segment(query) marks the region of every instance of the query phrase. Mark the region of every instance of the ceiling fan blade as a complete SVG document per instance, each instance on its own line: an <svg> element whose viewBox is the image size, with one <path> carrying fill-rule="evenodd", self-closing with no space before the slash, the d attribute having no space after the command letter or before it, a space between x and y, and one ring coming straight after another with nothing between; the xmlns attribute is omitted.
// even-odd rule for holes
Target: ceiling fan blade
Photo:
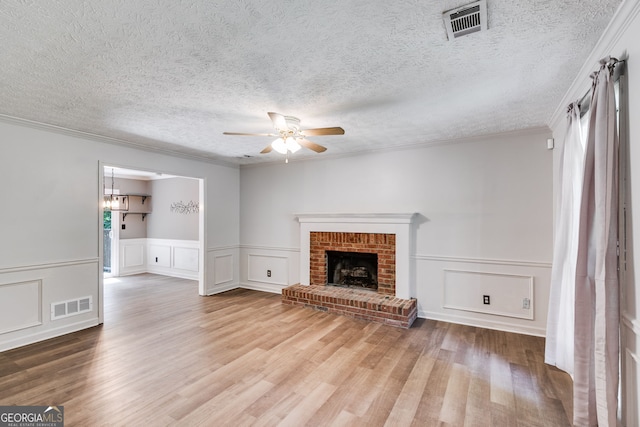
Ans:
<svg viewBox="0 0 640 427"><path fill-rule="evenodd" d="M264 154L268 153L272 151L272 147L270 143L269 145L264 148L260 153L260 154Z"/></svg>
<svg viewBox="0 0 640 427"><path fill-rule="evenodd" d="M311 141L303 138L297 139L297 141L300 145L301 145L317 153L319 153L323 152L327 150L326 147L322 146Z"/></svg>
<svg viewBox="0 0 640 427"><path fill-rule="evenodd" d="M313 136L336 135L343 135L345 132L343 128L339 127L329 127L325 128L308 129L300 131L301 134L308 136Z"/></svg>
<svg viewBox="0 0 640 427"><path fill-rule="evenodd" d="M281 114L273 112L268 112L268 114L274 125L276 129L281 130L287 130L288 126L286 122L285 118L286 117Z"/></svg>
<svg viewBox="0 0 640 427"><path fill-rule="evenodd" d="M278 136L277 134L263 133L248 133L230 132L223 132L224 135L228 135L245 136Z"/></svg>

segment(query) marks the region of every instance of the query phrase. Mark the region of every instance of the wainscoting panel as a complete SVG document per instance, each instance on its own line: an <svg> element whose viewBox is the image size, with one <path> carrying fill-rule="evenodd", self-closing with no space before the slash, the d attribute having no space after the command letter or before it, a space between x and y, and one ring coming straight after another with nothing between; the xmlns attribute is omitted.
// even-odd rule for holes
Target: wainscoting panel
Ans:
<svg viewBox="0 0 640 427"><path fill-rule="evenodd" d="M494 273L463 270L444 270L444 295L443 308L453 309L533 320L533 277L499 273Z"/></svg>
<svg viewBox="0 0 640 427"><path fill-rule="evenodd" d="M539 336L545 336L551 267L551 263L525 260L476 259L422 255L416 255L416 292L418 304L418 317ZM484 305L483 295L488 295L490 304Z"/></svg>
<svg viewBox="0 0 640 427"><path fill-rule="evenodd" d="M244 288L276 293L280 293L284 287L300 282L299 265L300 249L275 248L252 246L241 246L240 251L241 260L240 263L240 286Z"/></svg>
<svg viewBox="0 0 640 427"><path fill-rule="evenodd" d="M173 256L174 262L173 267L177 269L185 270L195 272L199 272L199 252L198 248L189 248L185 247L175 246L173 249Z"/></svg>
<svg viewBox="0 0 640 427"><path fill-rule="evenodd" d="M120 275L124 276L128 275L144 273L146 270L146 239L120 239Z"/></svg>
<svg viewBox="0 0 640 427"><path fill-rule="evenodd" d="M214 256L214 284L219 285L233 281L233 267L234 269L233 255L229 254L221 255Z"/></svg>
<svg viewBox="0 0 640 427"><path fill-rule="evenodd" d="M152 273L194 280L198 280L200 268L199 263L199 241L145 238L120 240L120 250L121 260L120 275L124 276L145 273Z"/></svg>
<svg viewBox="0 0 640 427"><path fill-rule="evenodd" d="M248 254L248 281L266 283L277 285L287 285L288 262L286 257L274 256L267 256L252 254Z"/></svg>
<svg viewBox="0 0 640 427"><path fill-rule="evenodd" d="M15 283L0 283L0 334L28 328L42 324L42 280L31 281Z"/></svg>
<svg viewBox="0 0 640 427"><path fill-rule="evenodd" d="M148 260L148 264L151 266L158 267L171 268L171 245L148 244L148 251L149 255Z"/></svg>
<svg viewBox="0 0 640 427"><path fill-rule="evenodd" d="M199 280L199 258L200 250L198 241L148 238L146 240L149 255L146 267L146 272L195 280Z"/></svg>
<svg viewBox="0 0 640 427"><path fill-rule="evenodd" d="M91 308L75 316L55 320L51 319L51 303L89 297L94 301L99 301L99 285L101 278L100 263L98 258L84 259L46 264L0 269L0 352L100 324L98 304L94 304Z"/></svg>
<svg viewBox="0 0 640 427"><path fill-rule="evenodd" d="M239 257L239 251L238 247L224 247L220 248L208 248L206 259L207 264L206 285L206 293L210 295L219 293L234 289L239 287L238 271Z"/></svg>

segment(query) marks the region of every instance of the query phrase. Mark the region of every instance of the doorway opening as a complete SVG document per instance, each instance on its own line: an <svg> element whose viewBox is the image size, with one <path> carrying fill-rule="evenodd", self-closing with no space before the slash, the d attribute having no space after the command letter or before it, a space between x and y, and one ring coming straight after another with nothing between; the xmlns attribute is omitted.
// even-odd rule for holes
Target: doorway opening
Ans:
<svg viewBox="0 0 640 427"><path fill-rule="evenodd" d="M102 286L119 277L147 273L191 279L197 283L199 295L206 295L204 276L205 261L204 212L204 179L200 178L175 175L157 171L126 168L109 164L100 163L101 195L118 194L120 202L125 202L126 208L121 205L116 209L100 209L100 258L102 266L101 290L99 294L104 295ZM190 205L190 211L173 209L173 205Z"/></svg>

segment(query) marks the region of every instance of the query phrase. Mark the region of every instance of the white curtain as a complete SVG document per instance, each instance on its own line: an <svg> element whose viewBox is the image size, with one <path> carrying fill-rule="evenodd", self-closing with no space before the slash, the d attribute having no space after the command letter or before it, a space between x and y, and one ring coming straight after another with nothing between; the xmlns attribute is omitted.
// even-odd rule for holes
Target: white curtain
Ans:
<svg viewBox="0 0 640 427"><path fill-rule="evenodd" d="M580 105L576 102L569 106L567 116L568 124L560 156L560 191L555 223L555 237L551 281L551 291L547 325L545 356L546 363L556 366L573 376L574 352L575 277L578 247L579 214L581 202L582 182L584 167L584 146L586 142L581 121Z"/></svg>
<svg viewBox="0 0 640 427"><path fill-rule="evenodd" d="M546 350L546 361L572 374L574 381L574 425L579 426L616 426L619 371L619 291L617 265L618 149L614 85L612 71L617 61L605 57L601 62L600 70L592 75L593 79L585 148L578 156L584 160L582 177L570 176L571 181L581 179L581 195L567 203L575 208L575 203L579 203L579 210L566 214L573 222L569 225L562 225L567 219L561 216L557 225L557 233L554 249L554 263L552 271L552 285L548 327L548 346ZM565 148L563 165L567 164L568 152ZM575 279L571 281L570 272L575 267ZM570 129L575 118L569 118ZM565 185L563 172L563 191ZM574 295L572 304L571 291Z"/></svg>

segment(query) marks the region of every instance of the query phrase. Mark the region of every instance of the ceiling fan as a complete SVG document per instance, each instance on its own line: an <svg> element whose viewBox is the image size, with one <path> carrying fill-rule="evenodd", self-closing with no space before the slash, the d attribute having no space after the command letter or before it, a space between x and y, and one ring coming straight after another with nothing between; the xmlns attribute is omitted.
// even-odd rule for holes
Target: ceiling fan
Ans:
<svg viewBox="0 0 640 427"><path fill-rule="evenodd" d="M345 131L340 127L334 127L307 129L304 130L300 129L300 119L290 116L285 116L281 114L273 112L267 112L277 133L250 133L224 132L223 135L256 136L264 136L277 137L277 139L263 149L260 153L265 154L273 150L286 155L285 163L288 163L289 153L296 153L302 146L318 153L326 151L326 147L317 144L307 139L308 136L344 135Z"/></svg>

